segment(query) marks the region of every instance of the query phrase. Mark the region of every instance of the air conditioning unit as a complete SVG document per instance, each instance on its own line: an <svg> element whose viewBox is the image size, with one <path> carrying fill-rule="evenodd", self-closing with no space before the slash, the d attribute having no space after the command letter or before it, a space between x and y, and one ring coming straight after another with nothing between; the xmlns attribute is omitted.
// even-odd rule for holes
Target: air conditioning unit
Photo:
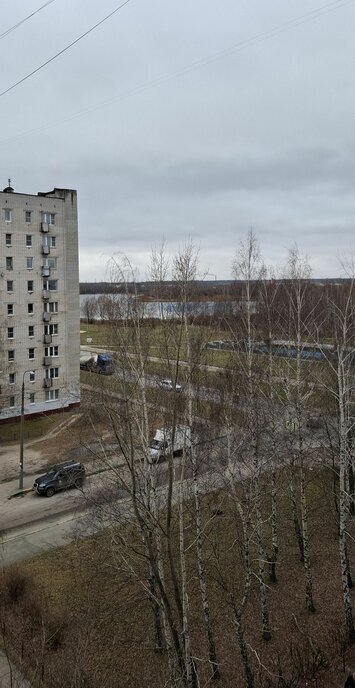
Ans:
<svg viewBox="0 0 355 688"><path fill-rule="evenodd" d="M44 343L47 344L51 344L52 342L52 335L48 334L45 334L44 337Z"/></svg>
<svg viewBox="0 0 355 688"><path fill-rule="evenodd" d="M49 229L49 224L44 222L41 222L41 231L44 233L48 233Z"/></svg>
<svg viewBox="0 0 355 688"><path fill-rule="evenodd" d="M45 378L44 381L44 388L50 388L52 385L52 379L50 378Z"/></svg>
<svg viewBox="0 0 355 688"><path fill-rule="evenodd" d="M50 366L52 362L52 358L49 356L45 356L43 360L43 365L46 366Z"/></svg>
<svg viewBox="0 0 355 688"><path fill-rule="evenodd" d="M43 266L42 269L42 276L45 277L49 277L50 275L50 267L46 266Z"/></svg>
<svg viewBox="0 0 355 688"><path fill-rule="evenodd" d="M47 312L44 312L43 315L43 321L46 322L50 322L51 318L51 313Z"/></svg>
<svg viewBox="0 0 355 688"><path fill-rule="evenodd" d="M43 255L47 255L50 254L50 247L46 245L42 245L42 253Z"/></svg>
<svg viewBox="0 0 355 688"><path fill-rule="evenodd" d="M50 291L44 289L42 293L43 299L48 300L50 297Z"/></svg>

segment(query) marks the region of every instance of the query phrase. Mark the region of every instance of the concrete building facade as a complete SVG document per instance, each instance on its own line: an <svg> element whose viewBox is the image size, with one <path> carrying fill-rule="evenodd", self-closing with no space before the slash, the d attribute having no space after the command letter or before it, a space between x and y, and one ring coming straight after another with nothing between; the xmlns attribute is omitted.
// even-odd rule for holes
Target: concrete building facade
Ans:
<svg viewBox="0 0 355 688"><path fill-rule="evenodd" d="M0 423L12 420L21 415L21 392L23 381L25 388L25 416L49 413L78 406L80 399L79 371L80 337L77 195L75 190L56 188L51 192L34 195L15 193L10 184L0 195Z"/></svg>

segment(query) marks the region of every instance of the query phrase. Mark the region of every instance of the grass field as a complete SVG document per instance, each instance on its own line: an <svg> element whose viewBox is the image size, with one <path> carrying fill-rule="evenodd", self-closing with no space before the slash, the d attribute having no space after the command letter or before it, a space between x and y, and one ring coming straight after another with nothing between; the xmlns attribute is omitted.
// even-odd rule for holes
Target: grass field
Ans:
<svg viewBox="0 0 355 688"><path fill-rule="evenodd" d="M34 419L25 419L24 428L24 439L33 439L38 438L46 434L57 425L63 422L63 414L57 414L46 417ZM20 427L19 422L11 423L1 425L0 443L7 443L13 441L19 441Z"/></svg>

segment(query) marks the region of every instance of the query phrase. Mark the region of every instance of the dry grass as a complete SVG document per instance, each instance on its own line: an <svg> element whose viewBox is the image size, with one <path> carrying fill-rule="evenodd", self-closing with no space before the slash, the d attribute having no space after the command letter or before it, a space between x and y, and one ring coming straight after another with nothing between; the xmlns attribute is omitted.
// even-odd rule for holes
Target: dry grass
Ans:
<svg viewBox="0 0 355 688"><path fill-rule="evenodd" d="M99 536L80 541L26 563L23 569L33 584L24 586L23 596L11 603L3 601L3 619L7 619L13 644L22 651L28 633L32 633L31 649L24 652L28 663L33 666L34 656L38 657L41 633L23 620L37 615L40 603L48 638L51 632L55 649L48 643L45 650L44 684L56 688L71 684L65 682L77 663L83 676L83 686L106 688L164 688L166 677L166 657L154 653L154 641L150 608L141 585L122 568L118 550L112 548L108 530ZM249 653L255 674L255 686L278 686L277 677L281 665L287 688L290 677L300 674L297 686L312 685L321 688L340 685L343 680L342 647L344 620L341 595L336 524L329 477L324 470L309 473L308 489L312 566L316 612L310 615L306 610L304 576L294 535L284 474L279 480L279 560L277 568L278 582L267 586L272 638L268 643L261 639L258 587L255 577L244 619ZM217 648L222 677L218 686L242 688L245 684L234 634L232 613L220 584L222 571L225 586L238 595L243 577L239 543L239 528L232 501L224 491L203 498L206 567ZM186 544L192 544L188 554L188 574L193 653L197 656L202 686L207 685L209 674L196 572L195 551L193 545L193 514L191 505L187 505L185 514ZM133 525L120 531L139 552L129 555L136 571L143 575L146 567L137 531ZM265 535L266 550L269 544L269 495L265 484L264 499ZM317 648L324 666L312 678L313 656ZM351 648L346 651L345 660L350 665L355 659L355 650ZM351 567L355 567L355 551L350 550ZM354 525L350 523L350 534L354 536ZM20 576L17 567L14 575Z"/></svg>

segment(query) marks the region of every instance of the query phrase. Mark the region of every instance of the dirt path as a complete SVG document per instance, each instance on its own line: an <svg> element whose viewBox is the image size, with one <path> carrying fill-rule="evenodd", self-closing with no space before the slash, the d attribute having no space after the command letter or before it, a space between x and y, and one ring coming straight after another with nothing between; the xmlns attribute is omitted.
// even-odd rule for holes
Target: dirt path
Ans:
<svg viewBox="0 0 355 688"><path fill-rule="evenodd" d="M69 428L75 426L81 419L81 414L77 414L67 417L44 436L24 442L24 468L25 474L33 474L39 472L50 463L65 459L68 452L74 446L79 444L80 440L76 432L68 432ZM15 478L19 471L19 442L13 442L6 445L0 445L0 482L6 482Z"/></svg>

